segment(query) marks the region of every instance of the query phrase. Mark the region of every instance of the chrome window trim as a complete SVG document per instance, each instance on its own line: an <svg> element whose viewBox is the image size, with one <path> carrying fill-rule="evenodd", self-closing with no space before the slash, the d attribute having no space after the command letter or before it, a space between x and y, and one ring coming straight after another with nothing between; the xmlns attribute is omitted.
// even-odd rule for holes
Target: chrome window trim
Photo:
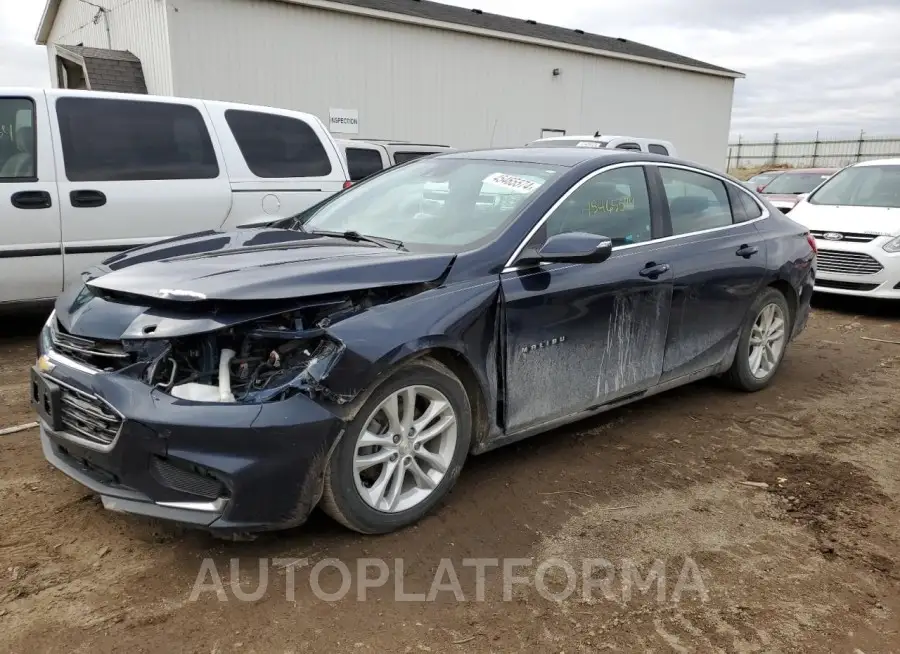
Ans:
<svg viewBox="0 0 900 654"><path fill-rule="evenodd" d="M571 188L551 207L547 211L527 234L517 247L502 269L502 273L515 272L524 268L512 265L527 244L552 215L560 205L584 184L600 174L621 168L654 166L680 169L714 178L741 191L746 194L755 202L762 212L760 216L746 221L688 233L669 236L633 244L614 246L613 252L673 241L679 239L730 229L764 220L771 215L767 208L755 197L744 188L721 175L680 164L652 161L631 161L611 165L592 172L581 179Z"/></svg>

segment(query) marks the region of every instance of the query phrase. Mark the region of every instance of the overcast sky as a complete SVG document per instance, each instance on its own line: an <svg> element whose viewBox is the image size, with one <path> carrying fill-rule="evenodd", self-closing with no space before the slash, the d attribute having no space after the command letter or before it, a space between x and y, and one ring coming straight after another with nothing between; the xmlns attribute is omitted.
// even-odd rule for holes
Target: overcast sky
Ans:
<svg viewBox="0 0 900 654"><path fill-rule="evenodd" d="M861 129L869 134L900 135L900 33L900 0L606 0L445 0L449 3L617 37L622 37L744 72L748 78L737 81L731 132L751 138L767 138L777 131L783 138L812 137L818 129L822 136L857 135ZM0 85L48 85L46 51L31 44L45 0L0 0Z"/></svg>

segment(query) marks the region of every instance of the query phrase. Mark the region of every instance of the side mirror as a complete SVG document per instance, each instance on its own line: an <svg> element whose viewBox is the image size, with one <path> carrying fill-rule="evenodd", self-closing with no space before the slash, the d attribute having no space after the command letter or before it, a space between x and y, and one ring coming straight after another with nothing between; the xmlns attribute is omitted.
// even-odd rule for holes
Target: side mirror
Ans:
<svg viewBox="0 0 900 654"><path fill-rule="evenodd" d="M517 261L515 265L536 265L543 262L550 263L601 263L610 257L612 253L612 241L607 237L581 232L571 232L551 236L539 250L525 250Z"/></svg>

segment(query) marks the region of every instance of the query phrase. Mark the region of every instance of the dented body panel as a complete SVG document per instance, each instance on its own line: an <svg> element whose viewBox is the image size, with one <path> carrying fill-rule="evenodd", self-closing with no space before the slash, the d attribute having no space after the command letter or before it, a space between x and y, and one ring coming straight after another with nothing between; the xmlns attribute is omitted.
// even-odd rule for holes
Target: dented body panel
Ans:
<svg viewBox="0 0 900 654"><path fill-rule="evenodd" d="M764 288L774 285L789 297L794 337L807 323L816 263L804 229L767 204L764 218L688 236L673 236L663 188L647 175L653 218L651 240L619 247L602 263L549 263L519 266L510 258L527 239L540 238L541 221L578 181L610 165L690 165L639 153L526 149L487 154L455 153L444 157L493 157L499 160L544 162L563 167L493 241L466 252L437 246L414 251L276 227L190 235L119 254L84 274L84 285L63 292L40 338L41 361L32 374L44 453L51 463L101 496L110 508L226 531L255 531L300 525L318 501L328 460L370 392L406 362L430 355L462 378L476 415L473 454L729 369L751 304ZM229 383L221 401L180 400L178 389L221 386L223 374ZM61 418L47 406L62 394L69 412ZM71 423L72 410L87 422Z"/></svg>

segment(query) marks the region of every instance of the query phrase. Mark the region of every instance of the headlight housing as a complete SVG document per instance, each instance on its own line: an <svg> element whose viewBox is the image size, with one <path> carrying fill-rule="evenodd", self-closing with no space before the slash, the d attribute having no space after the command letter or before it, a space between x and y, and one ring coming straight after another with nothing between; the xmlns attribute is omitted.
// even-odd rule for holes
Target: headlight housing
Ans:
<svg viewBox="0 0 900 654"><path fill-rule="evenodd" d="M887 252L891 253L895 253L900 252L900 236L897 236L883 245L883 249Z"/></svg>

